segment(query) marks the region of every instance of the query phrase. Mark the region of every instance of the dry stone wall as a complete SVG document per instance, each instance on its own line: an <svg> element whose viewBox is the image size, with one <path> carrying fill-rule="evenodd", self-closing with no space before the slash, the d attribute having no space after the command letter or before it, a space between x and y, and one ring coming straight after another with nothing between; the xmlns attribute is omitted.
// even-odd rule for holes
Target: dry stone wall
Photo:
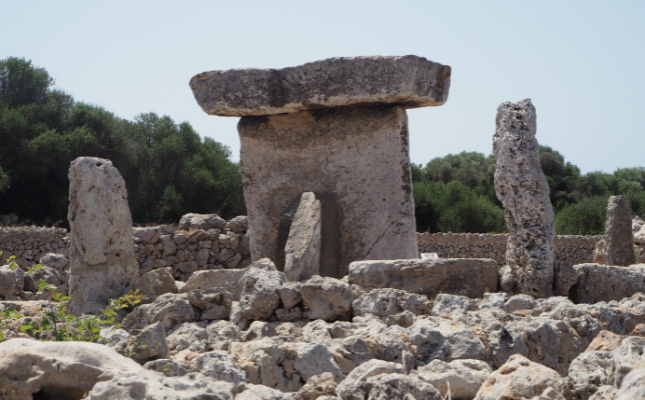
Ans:
<svg viewBox="0 0 645 400"><path fill-rule="evenodd" d="M0 228L0 249L3 260L13 256L17 257L16 261L20 266L24 267L28 266L37 261L47 253L61 253L67 256L68 252L68 233L66 229L60 228L38 227L4 227Z"/></svg>
<svg viewBox="0 0 645 400"><path fill-rule="evenodd" d="M231 230L230 221L226 228L213 230L180 231L171 226L160 226L149 228L134 228L135 256L140 265L140 272L144 273L157 268L171 267L177 280L185 280L194 270L228 268L242 268L250 264L249 245L249 238L245 228L233 228L240 233ZM434 233L436 234L418 233L419 253L438 253L441 258L492 258L502 266L505 260L507 238L506 234ZM60 228L24 227L0 228L0 251L4 252L3 259L15 254L18 258L18 263L25 266L37 261L48 252L67 254L68 250L67 230ZM604 236L565 236L555 237L555 259L576 264L593 262L593 252L595 244ZM208 259L203 262L208 251Z"/></svg>
<svg viewBox="0 0 645 400"><path fill-rule="evenodd" d="M418 233L419 252L423 253L437 253L442 258L492 258L502 266L505 262L507 239L507 234L442 233L430 234L426 233ZM555 260L577 264L593 262L593 253L595 245L604 236L582 236L560 235L555 237Z"/></svg>

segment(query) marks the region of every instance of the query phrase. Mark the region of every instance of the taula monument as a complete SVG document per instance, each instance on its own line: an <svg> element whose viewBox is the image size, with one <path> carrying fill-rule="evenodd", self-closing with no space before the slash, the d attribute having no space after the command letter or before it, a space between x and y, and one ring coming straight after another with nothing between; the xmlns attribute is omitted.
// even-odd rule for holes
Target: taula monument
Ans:
<svg viewBox="0 0 645 400"><path fill-rule="evenodd" d="M238 125L241 142L241 164L251 240L251 253L254 261L266 257L275 261L279 269L284 269L285 243L290 227L288 214L294 215L303 193L313 193L322 203L320 221L313 236L320 237L316 255L319 265L313 266L314 273L336 277L347 275L349 262L360 260L418 258L418 253L410 172L407 109L445 104L449 93L451 67L410 55L402 57L372 57L334 58L283 69L239 69L205 72L192 77L190 84L199 106L210 115L242 117Z"/></svg>

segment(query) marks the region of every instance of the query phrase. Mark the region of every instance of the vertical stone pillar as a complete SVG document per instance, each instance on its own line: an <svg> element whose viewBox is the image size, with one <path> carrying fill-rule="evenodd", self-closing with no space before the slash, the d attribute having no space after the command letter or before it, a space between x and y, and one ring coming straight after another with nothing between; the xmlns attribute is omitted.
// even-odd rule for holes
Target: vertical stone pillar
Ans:
<svg viewBox="0 0 645 400"><path fill-rule="evenodd" d="M70 247L69 312L74 315L89 314L98 314L108 303L108 298L116 298L137 286L139 275L139 269L134 254L134 245L132 237L132 223L125 182L110 160L87 157L80 157L72 162L69 172L70 185L68 218L70 225Z"/></svg>
<svg viewBox="0 0 645 400"><path fill-rule="evenodd" d="M506 256L506 262L511 271L514 282L514 292L532 295L538 297L547 297L552 295L552 285L554 277L554 244L555 232L553 208L550 202L548 183L540 165L538 143L536 139L536 111L530 100L526 99L516 104L506 102L499 106L496 121L496 132L493 138L493 151L498 160L494 179L497 196L503 204L509 233Z"/></svg>
<svg viewBox="0 0 645 400"><path fill-rule="evenodd" d="M608 201L605 230L605 251L604 264L614 266L628 266L636 263L634 248L634 241L630 206L629 201L624 195L611 196Z"/></svg>
<svg viewBox="0 0 645 400"><path fill-rule="evenodd" d="M340 242L339 269L329 268L330 259L336 259L336 252L322 252L321 274L346 275L350 261L362 260L418 258L409 154L407 108L442 105L447 99L450 82L451 68L416 56L372 57L334 58L283 69L242 69L204 72L192 78L190 84L197 102L207 114L242 117L238 125L241 142L241 165L251 241L251 254L254 261L266 257L282 262L281 244L284 240L284 232L279 233L285 210L304 192L326 193L335 199L321 210L322 248L326 237ZM333 204L336 210L327 210Z"/></svg>

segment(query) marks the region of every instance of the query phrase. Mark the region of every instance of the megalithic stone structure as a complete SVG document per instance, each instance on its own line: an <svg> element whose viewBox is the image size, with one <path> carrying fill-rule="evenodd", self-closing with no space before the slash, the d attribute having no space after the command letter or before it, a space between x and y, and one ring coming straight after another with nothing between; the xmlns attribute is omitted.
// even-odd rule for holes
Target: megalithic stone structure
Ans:
<svg viewBox="0 0 645 400"><path fill-rule="evenodd" d="M349 263L356 260L418 258L409 156L407 108L442 105L447 100L450 82L451 68L416 56L399 57L372 57L334 58L283 69L240 69L206 72L192 77L190 84L197 102L206 113L213 115L242 117L238 125L241 142L241 165L251 240L252 260L268 257L275 260L278 253L278 234L281 215L290 204L305 192L334 196L340 239L339 270L330 274L340 276L346 275ZM326 241L324 228L321 240Z"/></svg>
<svg viewBox="0 0 645 400"><path fill-rule="evenodd" d="M628 266L636 263L634 247L634 238L633 234L631 213L629 200L623 195L609 197L607 209L604 241L606 246L604 260L605 265L620 266Z"/></svg>
<svg viewBox="0 0 645 400"><path fill-rule="evenodd" d="M506 102L499 106L496 119L496 132L493 138L493 150L497 160L497 167L494 177L496 193L504 208L506 221L509 231L506 258L507 265L504 269L510 268L515 287L504 287L506 277L502 276L502 287L506 290L511 289L515 292L532 295L536 297L547 297L553 294L552 286L554 277L554 245L555 231L553 207L550 201L548 183L540 165L538 142L535 137L536 133L536 111L529 98L516 104Z"/></svg>
<svg viewBox="0 0 645 400"><path fill-rule="evenodd" d="M134 256L134 243L132 237L132 221L127 199L127 193L124 180L110 160L88 157L80 157L73 161L69 170L69 178L70 182L68 219L70 224L70 245L69 312L74 315L89 314L98 314L108 303L108 298L116 298L136 287L139 277L139 268Z"/></svg>

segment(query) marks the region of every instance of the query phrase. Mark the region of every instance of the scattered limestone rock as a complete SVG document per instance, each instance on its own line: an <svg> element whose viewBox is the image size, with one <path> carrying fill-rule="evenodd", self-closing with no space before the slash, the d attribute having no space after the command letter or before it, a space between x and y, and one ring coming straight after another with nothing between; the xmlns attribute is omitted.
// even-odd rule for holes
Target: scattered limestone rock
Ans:
<svg viewBox="0 0 645 400"><path fill-rule="evenodd" d="M203 399L214 400L233 400L235 390L233 384L227 382L214 380L195 373L179 377L169 377L154 371L144 371L135 376L123 377L99 383L89 392L87 400L111 400L115 399L126 400L138 400L142 399L151 400L199 400Z"/></svg>
<svg viewBox="0 0 645 400"><path fill-rule="evenodd" d="M242 318L247 319L267 319L278 307L280 303L280 297L277 290L286 280L284 273L277 271L273 271L256 268L252 266L249 271L245 274L241 281L240 307Z"/></svg>
<svg viewBox="0 0 645 400"><path fill-rule="evenodd" d="M123 319L122 324L125 329L142 329L151 324L160 321L165 331L169 331L181 323L195 321L199 318L199 313L189 302L186 295L167 293L156 298L154 302L137 307Z"/></svg>
<svg viewBox="0 0 645 400"><path fill-rule="evenodd" d="M138 377L144 372L143 368L135 362L102 345L84 342L45 342L22 339L12 339L0 343L0 398L19 400L31 400L34 394L39 393L45 396L76 396L80 398L94 387L97 382L126 377Z"/></svg>
<svg viewBox="0 0 645 400"><path fill-rule="evenodd" d="M224 229L226 226L226 221L218 216L217 214L200 214L190 213L182 216L176 230L185 231L205 230L214 229Z"/></svg>
<svg viewBox="0 0 645 400"><path fill-rule="evenodd" d="M498 400L502 398L531 398L535 396L539 396L548 388L554 388L560 379L560 375L553 370L542 365L535 363L520 355L517 354L510 357L508 362L490 376L484 383L476 395L475 400Z"/></svg>
<svg viewBox="0 0 645 400"><path fill-rule="evenodd" d="M493 372L492 368L485 362L480 360L455 360L449 363L439 360L434 360L425 366L419 368L415 373L418 378L433 385L446 399L449 392L451 397L456 400L463 399L470 399L474 398L481 386Z"/></svg>
<svg viewBox="0 0 645 400"><path fill-rule="evenodd" d="M147 362L142 366L146 369L158 372L170 377L182 376L186 375L190 372L184 368L180 365L174 361L170 359L158 359L156 360Z"/></svg>
<svg viewBox="0 0 645 400"><path fill-rule="evenodd" d="M341 319L348 319L351 311L352 293L348 284L340 280L328 277L314 276L302 284L300 291L305 309L304 317L311 319L320 319L329 321Z"/></svg>
<svg viewBox="0 0 645 400"><path fill-rule="evenodd" d="M143 302L144 304L153 302L158 297L167 293L177 293L178 290L174 279L169 268L160 268L144 274L139 279L138 288L141 294L147 297Z"/></svg>
<svg viewBox="0 0 645 400"><path fill-rule="evenodd" d="M163 326L159 321L142 329L140 333L130 337L128 341L129 343L128 347L132 355L131 358L141 364L158 359L168 358L169 352L169 348L166 339L166 335Z"/></svg>

